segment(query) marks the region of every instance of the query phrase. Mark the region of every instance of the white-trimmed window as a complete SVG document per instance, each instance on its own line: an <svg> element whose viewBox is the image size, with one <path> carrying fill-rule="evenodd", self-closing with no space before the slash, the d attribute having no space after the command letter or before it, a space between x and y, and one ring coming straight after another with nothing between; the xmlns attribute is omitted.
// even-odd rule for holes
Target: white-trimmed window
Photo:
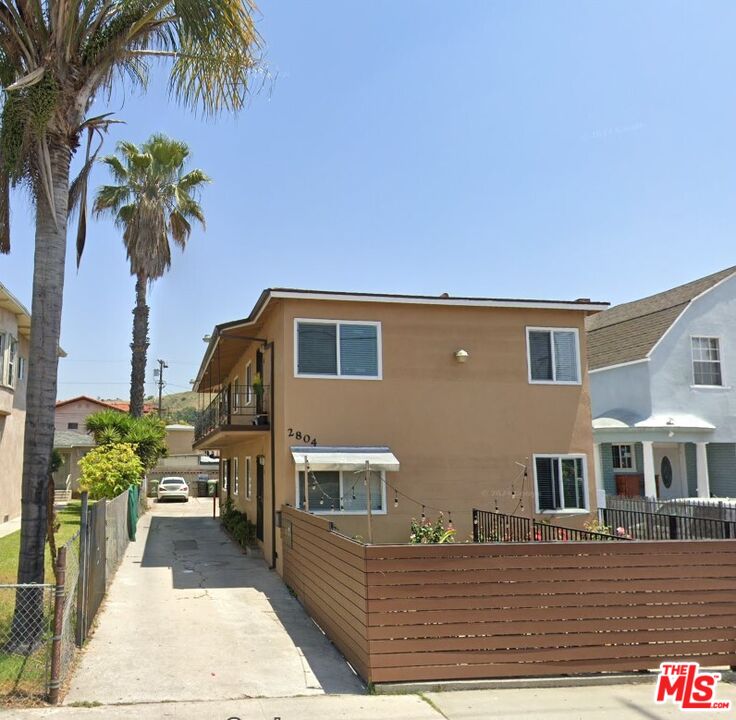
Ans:
<svg viewBox="0 0 736 720"><path fill-rule="evenodd" d="M8 344L6 362L6 382L8 386L15 387L16 382L17 362L17 353L18 343L15 337L10 336Z"/></svg>
<svg viewBox="0 0 736 720"><path fill-rule="evenodd" d="M534 455L534 468L537 512L574 512L588 509L586 460L585 455Z"/></svg>
<svg viewBox="0 0 736 720"><path fill-rule="evenodd" d="M723 386L723 379L721 361L720 342L719 337L693 336L691 340L693 369L693 384L697 386Z"/></svg>
<svg viewBox="0 0 736 720"><path fill-rule="evenodd" d="M230 459L224 459L221 463L222 486L222 491L226 493L229 485L230 467L231 462Z"/></svg>
<svg viewBox="0 0 736 720"><path fill-rule="evenodd" d="M380 379L382 375L381 344L381 322L298 319L295 322L295 375L301 377L367 379Z"/></svg>
<svg viewBox="0 0 736 720"><path fill-rule="evenodd" d="M239 492L239 461L237 456L232 459L233 465L233 494L238 496Z"/></svg>
<svg viewBox="0 0 736 720"><path fill-rule="evenodd" d="M252 384L253 386L252 366L251 362L247 362L245 370L245 405L251 405L253 401L253 391Z"/></svg>
<svg viewBox="0 0 736 720"><path fill-rule="evenodd" d="M316 513L367 514L367 493L364 471L310 471L308 487L309 511ZM370 471L371 513L386 514L386 486L383 472ZM300 470L297 474L297 489L298 507L304 510L304 472Z"/></svg>
<svg viewBox="0 0 736 720"><path fill-rule="evenodd" d="M245 471L246 493L246 498L251 500L252 494L252 464L251 457L247 456L245 459Z"/></svg>
<svg viewBox="0 0 736 720"><path fill-rule="evenodd" d="M237 413L240 407L240 391L238 382L240 378L235 377L231 385L231 410L233 413Z"/></svg>
<svg viewBox="0 0 736 720"><path fill-rule="evenodd" d="M24 380L26 373L26 359L22 356L18 356L18 363L17 380Z"/></svg>
<svg viewBox="0 0 736 720"><path fill-rule="evenodd" d="M527 332L527 354L529 383L560 384L580 384L580 363L579 336L577 328L546 328L528 327Z"/></svg>
<svg viewBox="0 0 736 720"><path fill-rule="evenodd" d="M636 471L636 465L634 446L631 444L612 444L611 448L612 452L612 459L613 469L617 471Z"/></svg>

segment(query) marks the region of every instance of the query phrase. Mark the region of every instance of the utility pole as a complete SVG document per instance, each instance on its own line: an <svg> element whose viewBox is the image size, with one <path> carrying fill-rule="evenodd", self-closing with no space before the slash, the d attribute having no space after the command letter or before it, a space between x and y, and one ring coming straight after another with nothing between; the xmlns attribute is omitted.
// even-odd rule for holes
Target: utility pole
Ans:
<svg viewBox="0 0 736 720"><path fill-rule="evenodd" d="M168 366L164 360L158 359L159 368L154 370L154 377L158 376L158 412L160 418L163 412L162 399L162 392L165 385L163 378L163 370L168 368Z"/></svg>

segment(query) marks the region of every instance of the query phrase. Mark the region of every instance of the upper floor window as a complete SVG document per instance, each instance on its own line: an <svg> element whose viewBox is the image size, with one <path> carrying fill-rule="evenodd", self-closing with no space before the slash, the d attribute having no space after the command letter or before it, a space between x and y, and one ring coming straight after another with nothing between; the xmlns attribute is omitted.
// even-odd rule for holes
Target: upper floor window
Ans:
<svg viewBox="0 0 736 720"><path fill-rule="evenodd" d="M534 461L537 507L537 512L556 511L587 510L586 481L585 460L583 456L559 455L536 455Z"/></svg>
<svg viewBox="0 0 736 720"><path fill-rule="evenodd" d="M612 464L614 470L634 470L636 469L634 452L632 444L612 444Z"/></svg>
<svg viewBox="0 0 736 720"><path fill-rule="evenodd" d="M18 342L16 338L7 333L0 333L0 384L14 388L18 377Z"/></svg>
<svg viewBox="0 0 736 720"><path fill-rule="evenodd" d="M310 320L296 320L295 327L296 341L295 374L299 376L316 377L343 377L359 379L379 379L381 375L381 327L379 322Z"/></svg>
<svg viewBox="0 0 736 720"><path fill-rule="evenodd" d="M580 384L579 342L577 329L535 328L527 328L527 342L529 382L537 383Z"/></svg>
<svg viewBox="0 0 736 720"><path fill-rule="evenodd" d="M691 338L693 370L693 384L703 386L723 386L719 337L699 337L695 336Z"/></svg>

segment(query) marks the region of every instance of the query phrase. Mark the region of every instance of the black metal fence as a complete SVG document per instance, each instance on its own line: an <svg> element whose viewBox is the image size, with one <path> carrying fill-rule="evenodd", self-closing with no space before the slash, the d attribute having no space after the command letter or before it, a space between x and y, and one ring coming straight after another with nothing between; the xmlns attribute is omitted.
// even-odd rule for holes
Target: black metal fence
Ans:
<svg viewBox="0 0 736 720"><path fill-rule="evenodd" d="M510 515L477 509L473 509L473 536L474 542L486 543L491 542L502 542L506 543L521 542L562 542L627 540L632 539L624 535L620 535L570 528L521 516Z"/></svg>
<svg viewBox="0 0 736 720"><path fill-rule="evenodd" d="M600 522L616 531L627 533L634 539L647 540L685 540L708 539L736 539L736 519L726 519L703 516L697 511L701 508L691 505L686 507L690 514L682 514L671 511L669 507L662 509L660 504L660 510L656 512L632 509L599 508Z"/></svg>
<svg viewBox="0 0 736 720"><path fill-rule="evenodd" d="M609 494L606 498L606 508L611 509L673 515L736 522L736 500L726 499L684 498L666 500L642 497L629 497Z"/></svg>

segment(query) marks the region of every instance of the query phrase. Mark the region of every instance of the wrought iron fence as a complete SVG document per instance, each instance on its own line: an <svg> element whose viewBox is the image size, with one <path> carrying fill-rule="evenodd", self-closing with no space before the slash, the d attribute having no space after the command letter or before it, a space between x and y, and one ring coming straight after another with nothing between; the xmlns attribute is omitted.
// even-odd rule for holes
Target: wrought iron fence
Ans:
<svg viewBox="0 0 736 720"><path fill-rule="evenodd" d="M627 540L631 539L624 534L606 533L583 530L535 520L527 517L502 514L483 510L473 509L473 534L474 542L557 542L580 541L606 541Z"/></svg>
<svg viewBox="0 0 736 720"><path fill-rule="evenodd" d="M683 498L666 500L642 497L630 497L615 495L606 495L606 508L610 509L643 512L648 513L663 513L731 522L736 522L736 500L725 498Z"/></svg>
<svg viewBox="0 0 736 720"><path fill-rule="evenodd" d="M621 528L634 539L651 540L736 539L736 519L724 519L698 516L698 506L689 506L690 515L678 514L667 507L657 512L652 512L641 510L630 510L615 508L599 508L599 516L602 523L613 528Z"/></svg>
<svg viewBox="0 0 736 720"><path fill-rule="evenodd" d="M51 651L54 585L50 584L1 584L0 589L0 698L9 699L16 703L35 702L46 695L48 683Z"/></svg>

